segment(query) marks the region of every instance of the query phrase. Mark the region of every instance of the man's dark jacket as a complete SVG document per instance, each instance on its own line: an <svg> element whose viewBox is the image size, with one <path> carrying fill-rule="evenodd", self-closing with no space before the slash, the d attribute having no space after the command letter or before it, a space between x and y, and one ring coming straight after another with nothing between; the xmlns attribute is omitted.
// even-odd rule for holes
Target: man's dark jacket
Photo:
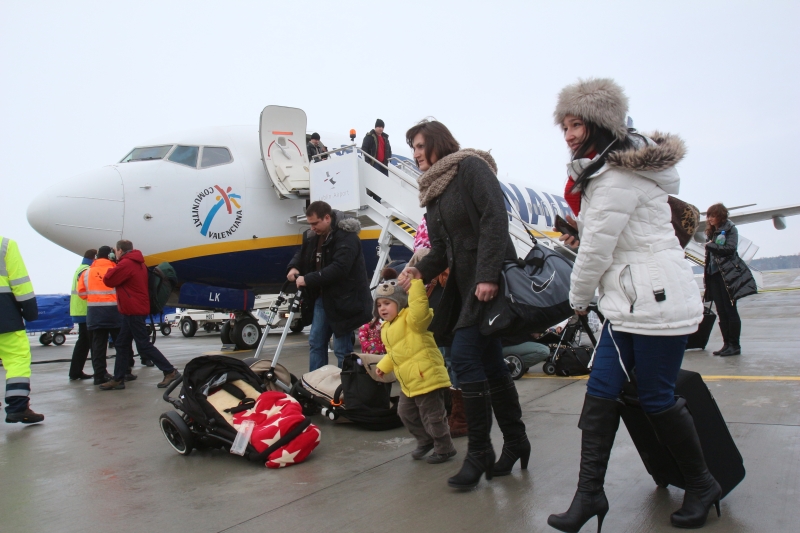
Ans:
<svg viewBox="0 0 800 533"><path fill-rule="evenodd" d="M378 141L377 134L373 128L365 137L362 143L361 150L365 152L374 158L376 157L378 148ZM385 143L385 149L384 160L380 162L387 166L388 166L388 160L392 157L392 153L388 134L384 133L380 134L383 138ZM372 160L367 160L372 165Z"/></svg>
<svg viewBox="0 0 800 533"><path fill-rule="evenodd" d="M444 338L456 329L479 324L484 303L478 301L474 294L477 284L483 282L498 283L503 261L517 259L517 254L508 232L508 217L500 184L488 164L478 157L472 156L461 161L457 175L440 196L428 204L426 217L432 249L417 265L426 283L449 267L449 278L429 329L438 337ZM472 201L480 218L479 235L475 233L468 212L463 206L466 201Z"/></svg>
<svg viewBox="0 0 800 533"><path fill-rule="evenodd" d="M727 291L732 304L740 298L757 293L757 286L750 270L738 254L738 231L732 222L728 220L714 232L705 248L706 255L705 262L704 282L708 287L708 270L711 262L715 262L722 277ZM714 242L722 231L726 232L726 239L725 244L719 245ZM710 291L707 291L706 301L710 301Z"/></svg>
<svg viewBox="0 0 800 533"><path fill-rule="evenodd" d="M295 268L303 275L307 286L303 309L303 324L307 325L311 323L315 299L322 296L324 311L336 337L340 337L368 322L372 319L372 302L361 242L358 236L361 228L357 219L347 217L339 211L333 211L331 229L321 247L322 261L321 270L317 272L315 255L318 241L321 237L309 229L304 236L302 245L289 264L286 271Z"/></svg>

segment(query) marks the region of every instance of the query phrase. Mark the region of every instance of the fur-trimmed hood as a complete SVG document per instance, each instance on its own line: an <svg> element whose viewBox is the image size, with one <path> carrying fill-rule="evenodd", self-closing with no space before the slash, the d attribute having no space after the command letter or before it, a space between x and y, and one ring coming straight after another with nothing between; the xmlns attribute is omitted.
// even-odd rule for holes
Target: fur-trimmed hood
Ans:
<svg viewBox="0 0 800 533"><path fill-rule="evenodd" d="M352 233L359 233L361 230L361 225L358 219L337 210L333 210L336 221L336 227L344 231Z"/></svg>
<svg viewBox="0 0 800 533"><path fill-rule="evenodd" d="M625 150L610 151L607 156L606 163L593 177L597 176L608 170L616 168L630 171L640 176L654 181L669 194L679 194L680 177L675 167L686 155L686 147L684 141L676 135L656 131L650 134L632 135L629 138L633 146ZM585 158L572 161L568 165L568 173L575 179L593 160Z"/></svg>

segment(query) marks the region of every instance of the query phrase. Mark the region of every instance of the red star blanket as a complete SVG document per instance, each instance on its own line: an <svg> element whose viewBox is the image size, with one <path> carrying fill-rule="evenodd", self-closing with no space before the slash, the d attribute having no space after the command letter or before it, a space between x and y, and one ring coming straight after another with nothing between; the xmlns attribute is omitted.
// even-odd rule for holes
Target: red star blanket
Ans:
<svg viewBox="0 0 800 533"><path fill-rule="evenodd" d="M252 420L255 424L251 437L250 442L259 453L264 451L305 420L300 404L293 398L284 393L275 391L261 393L252 409L233 414L234 428L238 430L241 423L245 420ZM311 424L306 429L290 442L271 453L265 464L269 468L280 468L304 461L313 450L320 443L321 433L317 426Z"/></svg>

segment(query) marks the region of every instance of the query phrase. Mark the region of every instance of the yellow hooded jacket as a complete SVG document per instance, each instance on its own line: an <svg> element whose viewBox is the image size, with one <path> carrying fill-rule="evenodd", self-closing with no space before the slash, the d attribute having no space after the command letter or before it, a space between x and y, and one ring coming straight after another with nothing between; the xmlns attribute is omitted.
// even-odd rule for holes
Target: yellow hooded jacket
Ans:
<svg viewBox="0 0 800 533"><path fill-rule="evenodd" d="M429 306L424 284L421 280L413 280L409 292L409 307L401 310L395 319L382 325L381 335L387 354L378 364L378 368L385 373L394 372L404 394L408 397L412 397L428 393L451 385L442 355L437 346L432 333L427 329L433 318L433 312Z"/></svg>

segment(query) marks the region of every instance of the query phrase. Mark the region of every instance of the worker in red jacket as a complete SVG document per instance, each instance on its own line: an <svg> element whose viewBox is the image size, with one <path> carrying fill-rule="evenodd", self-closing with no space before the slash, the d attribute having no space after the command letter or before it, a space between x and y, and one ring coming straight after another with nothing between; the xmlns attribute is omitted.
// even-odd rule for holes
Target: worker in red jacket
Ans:
<svg viewBox="0 0 800 533"><path fill-rule="evenodd" d="M180 373L151 342L145 321L146 316L150 313L150 306L148 272L142 253L134 249L130 240L119 240L116 245L115 253L119 263L105 273L103 281L107 286L116 288L117 304L123 319L120 331L115 342L117 353L113 380L100 386L100 390L120 390L125 388L125 376L129 370L128 365L133 355L131 341L135 341L139 354L152 361L164 374L164 379L156 386L163 389L180 377Z"/></svg>

